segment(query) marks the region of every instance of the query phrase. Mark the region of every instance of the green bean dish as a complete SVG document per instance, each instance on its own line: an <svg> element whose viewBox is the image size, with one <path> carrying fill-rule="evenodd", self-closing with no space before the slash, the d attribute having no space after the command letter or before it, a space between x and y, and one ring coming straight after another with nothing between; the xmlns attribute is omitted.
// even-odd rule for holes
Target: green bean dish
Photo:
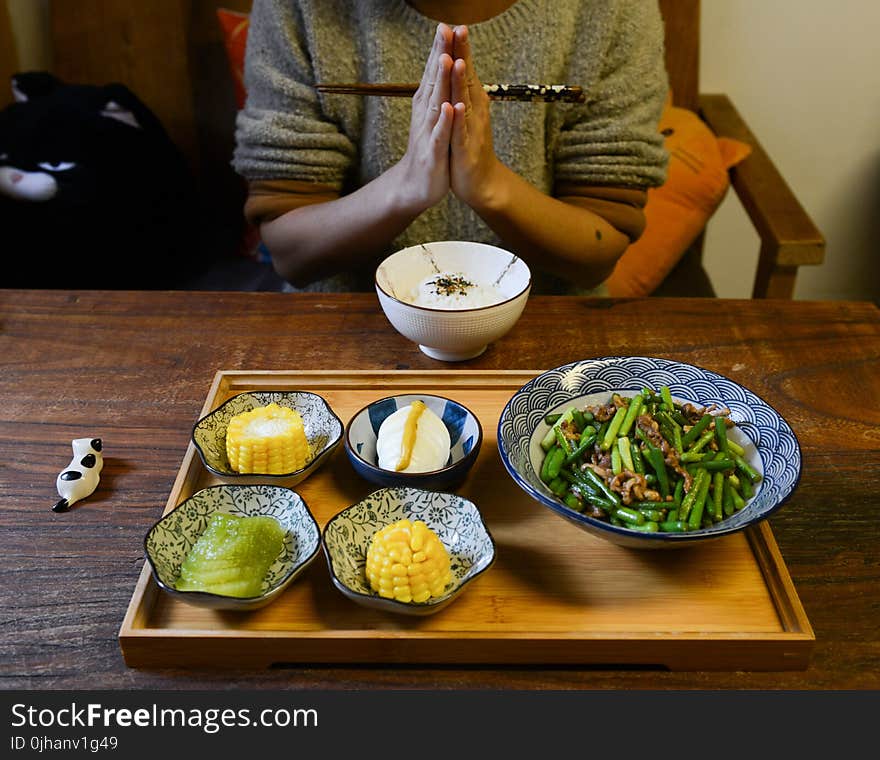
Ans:
<svg viewBox="0 0 880 760"><path fill-rule="evenodd" d="M666 385L658 392L646 387L630 398L614 392L608 403L567 408L563 413L548 415L544 420L551 427L540 443L544 456L539 476L552 493L577 512L623 527L645 532L688 532L718 523L742 509L754 493L762 476L745 459L745 449L727 433L735 426L727 409L714 406L702 407L675 401Z"/></svg>

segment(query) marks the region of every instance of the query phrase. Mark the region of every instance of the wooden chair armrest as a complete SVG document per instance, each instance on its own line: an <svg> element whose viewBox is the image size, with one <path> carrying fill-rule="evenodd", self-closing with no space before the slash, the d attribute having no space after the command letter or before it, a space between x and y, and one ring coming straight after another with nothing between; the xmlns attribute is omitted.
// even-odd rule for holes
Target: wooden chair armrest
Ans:
<svg viewBox="0 0 880 760"><path fill-rule="evenodd" d="M824 261L825 240L767 154L726 95L708 94L700 96L700 115L717 136L734 138L749 144L752 148L751 156L731 170L731 183L761 240L759 260L752 296L758 298L769 297L792 298L797 268L802 265L819 265Z"/></svg>

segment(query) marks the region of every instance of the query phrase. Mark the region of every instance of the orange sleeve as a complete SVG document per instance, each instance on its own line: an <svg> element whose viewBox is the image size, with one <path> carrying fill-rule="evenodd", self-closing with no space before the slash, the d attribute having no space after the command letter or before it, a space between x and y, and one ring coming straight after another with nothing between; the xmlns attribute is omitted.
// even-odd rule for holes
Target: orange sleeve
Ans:
<svg viewBox="0 0 880 760"><path fill-rule="evenodd" d="M339 197L339 193L331 185L295 180L256 180L248 183L248 194L243 211L248 222L256 226L273 220L289 211L303 206L330 201Z"/></svg>
<svg viewBox="0 0 880 760"><path fill-rule="evenodd" d="M641 236L645 227L644 207L647 199L647 190L636 188L580 185L572 183L557 183L553 195L560 200L586 209L600 216L619 231L627 236L632 243Z"/></svg>

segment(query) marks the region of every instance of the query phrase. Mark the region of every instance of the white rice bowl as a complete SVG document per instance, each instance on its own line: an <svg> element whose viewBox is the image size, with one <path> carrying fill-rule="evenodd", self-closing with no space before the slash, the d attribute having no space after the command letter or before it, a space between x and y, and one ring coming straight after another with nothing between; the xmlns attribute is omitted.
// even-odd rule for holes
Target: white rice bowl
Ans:
<svg viewBox="0 0 880 760"><path fill-rule="evenodd" d="M409 247L390 255L376 268L375 285L380 304L389 321L401 334L418 344L421 351L431 357L444 361L461 361L478 356L493 342L509 331L520 317L530 293L531 277L529 267L512 252L487 244L462 241L438 241ZM430 283L443 276L458 278L469 284L464 288L449 287L438 293Z"/></svg>

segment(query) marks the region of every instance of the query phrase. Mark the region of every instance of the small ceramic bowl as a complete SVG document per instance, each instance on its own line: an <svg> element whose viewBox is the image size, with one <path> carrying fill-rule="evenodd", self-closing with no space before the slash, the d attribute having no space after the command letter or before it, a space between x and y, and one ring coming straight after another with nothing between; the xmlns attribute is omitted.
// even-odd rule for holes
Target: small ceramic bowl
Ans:
<svg viewBox="0 0 880 760"><path fill-rule="evenodd" d="M144 540L145 552L155 580L164 591L189 604L215 609L247 611L263 607L277 598L309 565L316 558L320 544L320 529L304 500L292 489L274 485L257 485L219 484L197 491L152 526ZM178 591L174 586L184 559L215 513L243 516L268 516L276 519L285 531L284 548L267 573L261 594L256 597L238 598L197 591Z"/></svg>
<svg viewBox="0 0 880 760"><path fill-rule="evenodd" d="M449 490L458 485L465 479L477 458L482 442L482 428L478 419L471 411L459 403L447 398L428 394L405 394L385 398L375 401L355 413L346 426L343 439L345 450L355 471L367 480L381 486L409 486L433 490ZM450 435L451 446L449 459L443 468L425 473L406 473L383 469L378 466L376 446L379 429L386 418L399 409L411 404L414 400L420 400L443 421Z"/></svg>
<svg viewBox="0 0 880 760"><path fill-rule="evenodd" d="M801 451L795 434L782 416L754 393L732 380L712 371L693 365L661 358L634 356L618 356L577 361L545 372L530 381L512 396L500 415L497 438L502 461L513 481L537 502L586 532L617 544L633 548L656 549L690 546L741 531L764 520L781 508L797 487L801 471ZM641 532L591 517L568 507L550 491L539 475L544 455L540 442L550 427L543 418L550 413L563 411L570 406L607 403L613 391L631 397L645 387L659 390L662 385L668 386L674 400L701 406L716 405L730 409L730 418L736 425L727 434L745 449L744 459L762 476L753 496L739 511L712 525L681 533Z"/></svg>
<svg viewBox="0 0 880 760"><path fill-rule="evenodd" d="M474 503L460 496L402 487L380 489L331 518L323 530L322 542L332 581L338 590L351 600L365 607L407 615L427 615L438 612L457 598L471 581L490 568L496 557L495 543ZM373 534L381 528L404 518L421 520L436 533L450 554L453 580L443 595L423 603L407 603L381 597L371 589L365 574L366 553Z"/></svg>
<svg viewBox="0 0 880 760"><path fill-rule="evenodd" d="M260 483L290 486L297 484L310 475L326 461L341 441L343 426L341 421L322 397L314 393L303 391L251 391L234 396L197 421L192 431L192 441L206 468L216 475L226 479L233 479L243 483ZM272 403L298 410L302 418L311 456L305 467L293 472L281 474L268 474L262 473L244 474L231 470L226 451L226 432L231 418L237 414Z"/></svg>
<svg viewBox="0 0 880 760"><path fill-rule="evenodd" d="M486 244L457 241L442 241L413 246L394 253L380 264L375 274L375 285L380 304L387 318L398 332L419 345L422 352L435 359L446 361L460 361L473 358L483 353L489 344L504 336L519 319L528 298L531 286L530 270L524 262L511 252ZM432 274L459 272L467 281L493 290L498 299L487 306L444 308L415 305L414 301L420 283Z"/></svg>

